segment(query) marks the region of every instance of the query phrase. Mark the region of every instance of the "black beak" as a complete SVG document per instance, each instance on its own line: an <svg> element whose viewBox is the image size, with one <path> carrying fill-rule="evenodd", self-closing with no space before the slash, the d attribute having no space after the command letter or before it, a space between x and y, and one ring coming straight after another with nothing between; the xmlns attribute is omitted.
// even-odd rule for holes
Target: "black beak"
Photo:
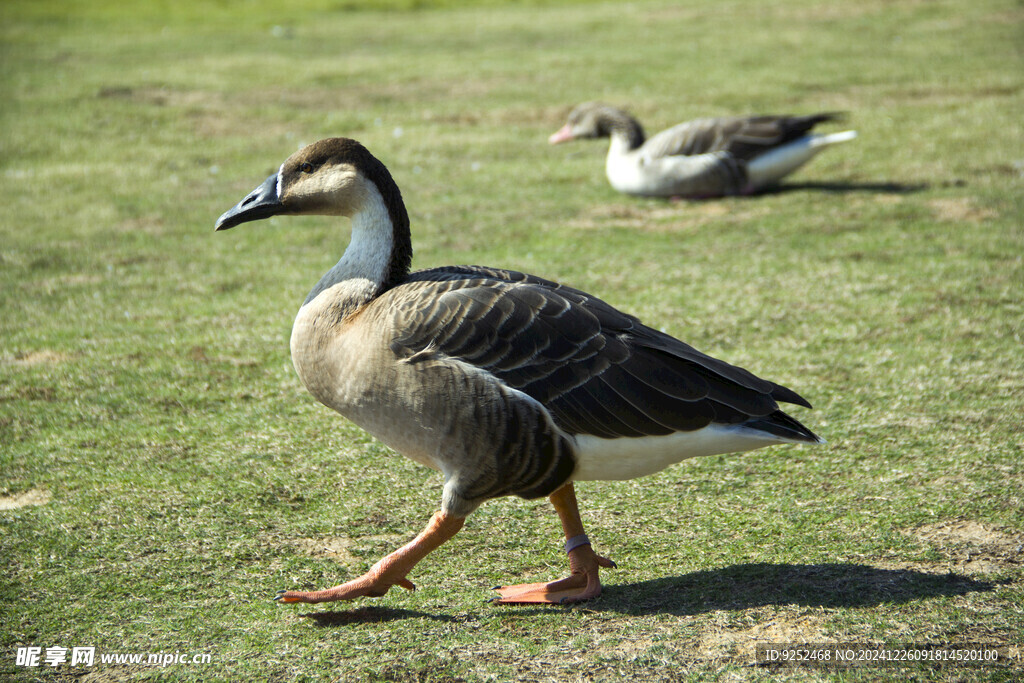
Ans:
<svg viewBox="0 0 1024 683"><path fill-rule="evenodd" d="M232 208L219 217L215 225L215 231L226 230L242 223L266 218L285 212L284 205L279 201L277 189L278 175L275 173L269 177L258 187Z"/></svg>

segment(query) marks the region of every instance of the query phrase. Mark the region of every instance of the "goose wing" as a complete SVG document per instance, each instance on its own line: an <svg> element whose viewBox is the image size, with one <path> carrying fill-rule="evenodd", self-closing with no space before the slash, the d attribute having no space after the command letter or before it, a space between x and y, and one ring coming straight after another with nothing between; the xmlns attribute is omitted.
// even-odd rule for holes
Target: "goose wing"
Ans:
<svg viewBox="0 0 1024 683"><path fill-rule="evenodd" d="M415 272L397 289L409 287L409 297L397 291L395 299L405 332L391 343L397 355L414 362L417 357L442 356L458 359L487 372L545 405L561 428L572 434L589 434L606 438L658 435L697 429L714 422L733 424L780 414L776 400L808 405L798 394L703 353L680 341L643 325L639 320L583 292L520 272L463 266ZM811 441L814 435L795 422Z"/></svg>
<svg viewBox="0 0 1024 683"><path fill-rule="evenodd" d="M806 116L782 116L774 115L741 117L701 118L672 127L652 137L643 147L644 155L651 159L660 157L681 155L688 156L716 152L725 152L738 159L747 161L773 148L803 136L819 123L838 118L838 113L820 113Z"/></svg>

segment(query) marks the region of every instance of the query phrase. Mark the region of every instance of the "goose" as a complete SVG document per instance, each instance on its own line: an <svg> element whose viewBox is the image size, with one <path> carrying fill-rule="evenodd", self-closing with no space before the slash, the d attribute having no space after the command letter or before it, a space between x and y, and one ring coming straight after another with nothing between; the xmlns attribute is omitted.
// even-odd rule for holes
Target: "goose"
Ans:
<svg viewBox="0 0 1024 683"><path fill-rule="evenodd" d="M339 261L316 283L297 312L289 344L294 365L303 384L314 397L401 454L442 474L441 507L412 541L384 557L360 577L321 591L279 591L277 601L311 603L382 596L393 586L415 589L408 576L414 565L461 530L466 517L488 499L511 495L529 499L548 496L562 524L571 575L558 581L498 587L497 603L555 603L587 600L601 594L599 569L616 565L594 551L582 523L574 487L576 481L629 479L654 473L686 458L747 450L780 443L819 443L817 435L778 408L778 401L811 407L798 393L709 356L582 291L519 271L477 266L445 266L412 272L411 224L398 187L386 167L357 141L334 137L308 145L288 157L277 171L215 222L218 231L277 215L315 214L350 217L351 238Z"/></svg>
<svg viewBox="0 0 1024 683"><path fill-rule="evenodd" d="M610 137L610 144L606 162L606 174L612 187L620 192L639 196L701 198L755 193L775 184L807 162L826 147L854 139L858 133L852 130L822 135L809 133L816 124L837 119L839 115L830 112L803 116L758 116L698 119L676 125L648 139L637 120L621 109L597 102L578 105L569 115L567 123L548 139L552 145L576 139Z"/></svg>

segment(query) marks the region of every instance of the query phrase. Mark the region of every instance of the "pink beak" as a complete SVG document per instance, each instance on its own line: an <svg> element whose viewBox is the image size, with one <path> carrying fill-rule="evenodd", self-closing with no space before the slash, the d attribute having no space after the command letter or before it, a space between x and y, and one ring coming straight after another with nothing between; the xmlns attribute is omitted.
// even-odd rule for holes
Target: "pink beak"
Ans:
<svg viewBox="0 0 1024 683"><path fill-rule="evenodd" d="M549 137L548 142L553 145L573 139L574 137L571 126L567 123L559 130Z"/></svg>

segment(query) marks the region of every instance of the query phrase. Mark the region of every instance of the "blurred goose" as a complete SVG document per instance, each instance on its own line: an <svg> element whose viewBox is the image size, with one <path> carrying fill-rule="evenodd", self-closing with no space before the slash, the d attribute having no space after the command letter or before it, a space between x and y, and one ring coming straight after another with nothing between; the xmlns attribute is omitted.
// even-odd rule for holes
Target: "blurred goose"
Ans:
<svg viewBox="0 0 1024 683"><path fill-rule="evenodd" d="M606 164L606 174L613 188L623 193L645 196L698 198L754 193L774 184L807 162L824 148L857 137L853 130L823 135L809 133L816 124L837 119L837 114L825 113L803 116L760 116L698 119L677 125L647 139L640 124L626 112L604 104L591 102L579 105L570 114L566 124L549 138L551 145L582 138L611 138Z"/></svg>
<svg viewBox="0 0 1024 683"><path fill-rule="evenodd" d="M271 177L216 221L217 231L280 214L349 215L352 225L350 244L339 261L314 286L296 315L290 348L297 374L313 396L412 460L440 471L444 479L441 507L416 539L380 560L365 575L334 587L314 592L281 591L279 601L312 603L383 595L393 585L414 589L407 576L416 563L459 531L468 515L484 501L500 496L549 497L563 525L571 574L561 581L500 587L496 601L504 603L575 602L600 594L599 568L615 565L594 552L585 534L574 491L574 481L632 478L650 474L689 457L748 450L779 443L818 443L819 438L776 405L782 401L810 407L797 393L710 357L583 292L521 272L474 266L448 266L412 272L409 219L398 188L385 166L353 139L324 139L292 154Z"/></svg>

